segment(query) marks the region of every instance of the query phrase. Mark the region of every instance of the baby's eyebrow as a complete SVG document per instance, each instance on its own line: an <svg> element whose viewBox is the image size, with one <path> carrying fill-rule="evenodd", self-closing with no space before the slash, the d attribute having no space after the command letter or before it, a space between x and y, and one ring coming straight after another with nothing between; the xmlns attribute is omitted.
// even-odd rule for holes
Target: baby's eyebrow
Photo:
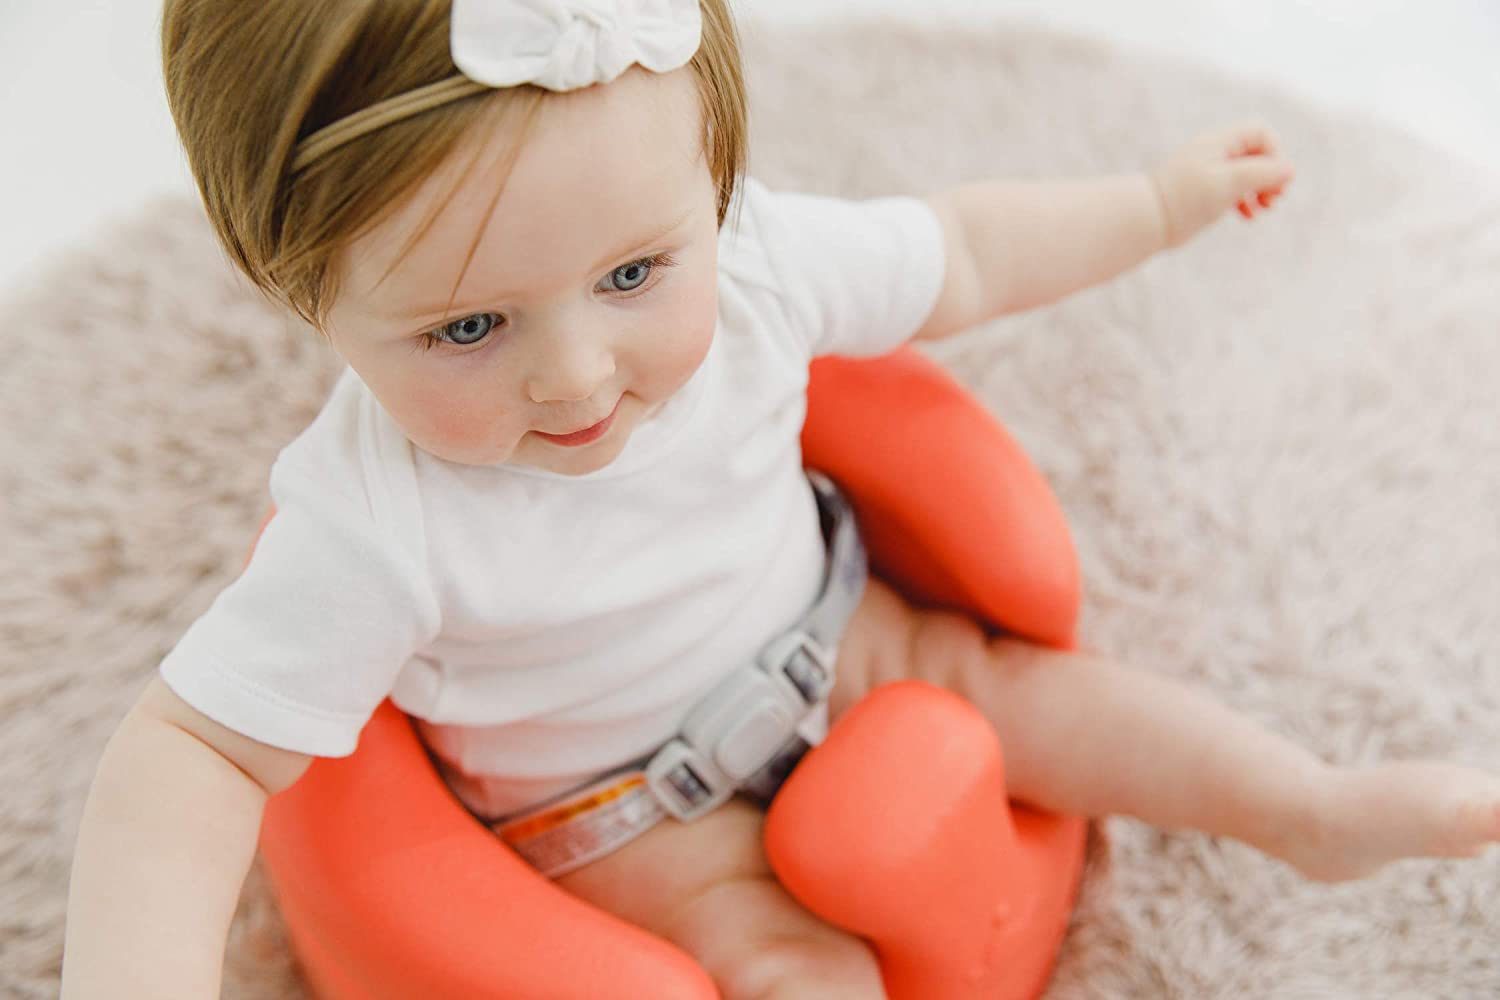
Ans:
<svg viewBox="0 0 1500 1000"><path fill-rule="evenodd" d="M589 269L590 273L598 271L634 250L654 243L680 227L692 216L694 208L690 206L682 215L663 225L627 242L604 256ZM390 319L413 320L422 317L446 314L450 309L450 303L446 301L397 311L383 311L376 314ZM506 291L496 295L492 292L487 298L513 298L514 292ZM454 313L462 312L465 307L456 302L451 307Z"/></svg>
<svg viewBox="0 0 1500 1000"><path fill-rule="evenodd" d="M591 268L591 272L600 270L605 266L623 257L632 251L655 242L677 229L693 214L693 208L689 207L681 216L638 239L628 242L606 255Z"/></svg>

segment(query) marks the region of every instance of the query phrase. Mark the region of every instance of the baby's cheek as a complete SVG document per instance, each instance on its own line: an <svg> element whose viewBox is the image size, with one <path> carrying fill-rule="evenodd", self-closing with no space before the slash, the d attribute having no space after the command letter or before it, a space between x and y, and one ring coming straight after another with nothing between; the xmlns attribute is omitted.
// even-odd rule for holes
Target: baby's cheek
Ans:
<svg viewBox="0 0 1500 1000"><path fill-rule="evenodd" d="M484 395L450 390L422 390L412 396L412 410L403 424L412 440L427 450L458 461L489 461L495 459L494 453L497 448L508 449L513 442L503 441L497 432L505 422L496 411L495 400Z"/></svg>
<svg viewBox="0 0 1500 1000"><path fill-rule="evenodd" d="M685 380L698 368L709 350L717 323L717 299L715 286L711 282L683 298L677 311L678 322L674 323L671 341L671 366L675 376Z"/></svg>

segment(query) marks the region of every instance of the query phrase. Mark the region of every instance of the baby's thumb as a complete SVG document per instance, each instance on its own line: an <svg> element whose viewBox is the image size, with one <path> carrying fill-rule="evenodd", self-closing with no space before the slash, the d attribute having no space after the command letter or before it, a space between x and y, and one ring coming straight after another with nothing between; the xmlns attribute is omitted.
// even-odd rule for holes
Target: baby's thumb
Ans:
<svg viewBox="0 0 1500 1000"><path fill-rule="evenodd" d="M1250 194L1281 189L1291 180L1296 171L1290 161L1274 156L1249 156L1230 160L1225 165L1232 194L1237 198Z"/></svg>

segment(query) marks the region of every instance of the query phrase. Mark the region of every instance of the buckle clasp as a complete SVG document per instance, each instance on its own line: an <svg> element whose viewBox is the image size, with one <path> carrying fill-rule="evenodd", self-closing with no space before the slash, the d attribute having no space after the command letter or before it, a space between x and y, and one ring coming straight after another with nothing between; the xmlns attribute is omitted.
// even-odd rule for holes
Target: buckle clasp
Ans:
<svg viewBox="0 0 1500 1000"><path fill-rule="evenodd" d="M811 634L796 628L768 644L758 661L729 675L690 711L679 737L672 739L653 756L646 767L646 780L662 807L679 820L690 821L712 811L778 755L810 711L826 699L833 686L832 656Z"/></svg>
<svg viewBox="0 0 1500 1000"><path fill-rule="evenodd" d="M825 700L831 692L834 683L833 656L818 640L805 630L796 629L771 642L762 653L759 664L767 674L790 686L791 692L805 703L805 709L811 709Z"/></svg>

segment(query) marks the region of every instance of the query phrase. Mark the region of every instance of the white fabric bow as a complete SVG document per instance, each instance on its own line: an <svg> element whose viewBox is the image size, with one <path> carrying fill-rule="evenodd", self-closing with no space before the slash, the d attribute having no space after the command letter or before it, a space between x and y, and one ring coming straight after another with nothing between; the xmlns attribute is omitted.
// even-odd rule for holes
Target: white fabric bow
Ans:
<svg viewBox="0 0 1500 1000"><path fill-rule="evenodd" d="M701 43L701 18L698 0L452 0L450 44L453 62L467 78L495 88L530 83L555 91L567 91L612 81L634 63L656 72L665 72L687 64Z"/></svg>

